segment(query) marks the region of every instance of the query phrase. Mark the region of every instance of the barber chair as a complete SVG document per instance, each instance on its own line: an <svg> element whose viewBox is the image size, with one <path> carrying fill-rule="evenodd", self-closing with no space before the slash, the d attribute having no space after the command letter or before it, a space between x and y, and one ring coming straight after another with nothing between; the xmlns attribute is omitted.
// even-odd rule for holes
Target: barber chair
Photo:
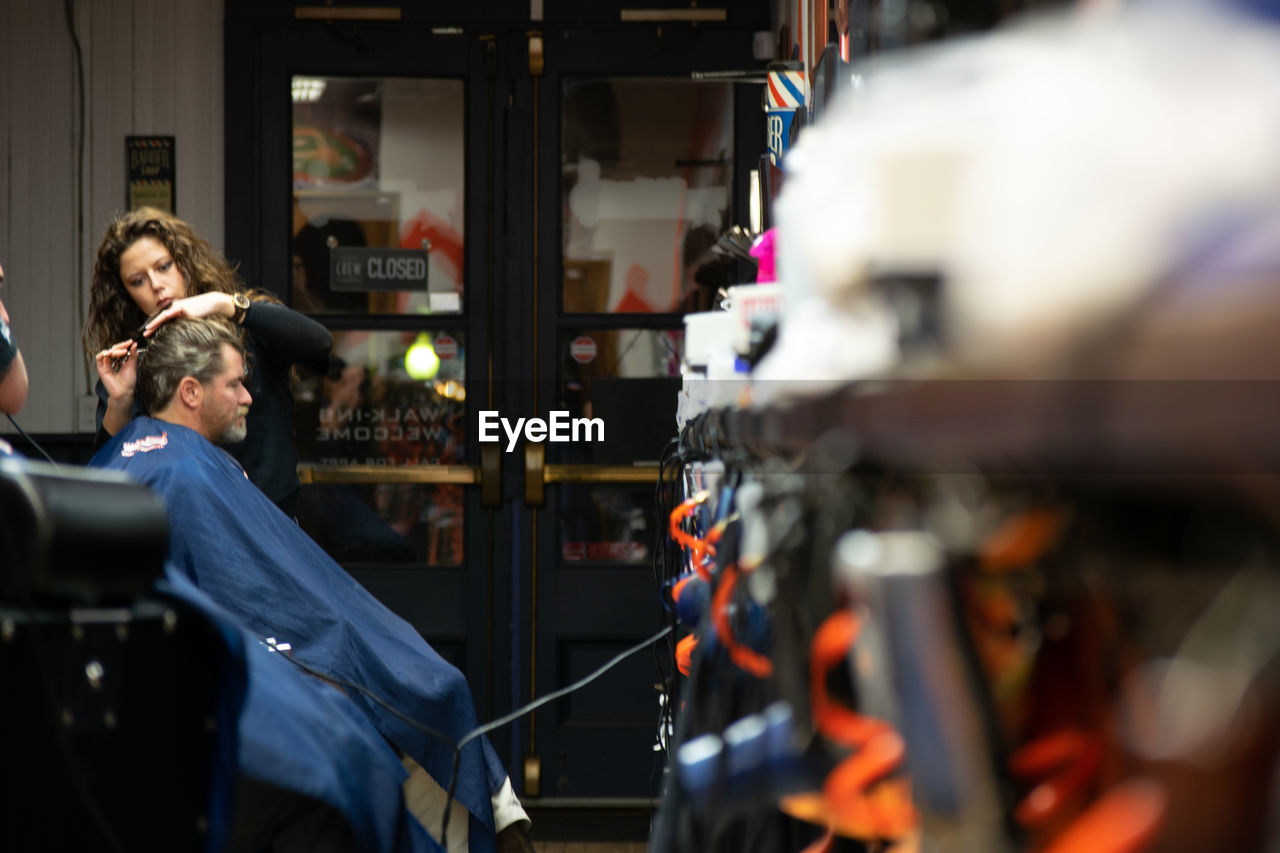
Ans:
<svg viewBox="0 0 1280 853"><path fill-rule="evenodd" d="M207 619L156 591L168 547L168 522L162 501L144 487L115 472L61 468L11 459L0 461L0 727L0 850L221 850L225 845L234 783L237 716L244 675L235 671L225 640Z"/></svg>

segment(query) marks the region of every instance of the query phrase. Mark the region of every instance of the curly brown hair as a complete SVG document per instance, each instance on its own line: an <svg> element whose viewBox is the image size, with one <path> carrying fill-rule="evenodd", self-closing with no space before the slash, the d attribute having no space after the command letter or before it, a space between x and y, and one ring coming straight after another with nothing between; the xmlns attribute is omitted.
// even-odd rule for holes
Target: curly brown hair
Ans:
<svg viewBox="0 0 1280 853"><path fill-rule="evenodd" d="M143 207L115 216L107 227L98 251L93 274L88 315L82 334L85 355L91 359L98 352L114 343L131 337L147 318L126 290L120 276L120 256L138 240L149 236L163 244L172 256L185 281L187 296L213 291L233 293L241 289L235 267L185 222L172 214L155 208Z"/></svg>

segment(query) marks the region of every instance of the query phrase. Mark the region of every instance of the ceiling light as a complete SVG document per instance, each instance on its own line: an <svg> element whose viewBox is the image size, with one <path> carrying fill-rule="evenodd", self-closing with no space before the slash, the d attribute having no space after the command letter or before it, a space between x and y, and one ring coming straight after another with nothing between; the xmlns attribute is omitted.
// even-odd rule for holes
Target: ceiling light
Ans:
<svg viewBox="0 0 1280 853"><path fill-rule="evenodd" d="M318 78L294 77L292 81L292 100L296 103L312 103L318 101L326 87L326 81Z"/></svg>

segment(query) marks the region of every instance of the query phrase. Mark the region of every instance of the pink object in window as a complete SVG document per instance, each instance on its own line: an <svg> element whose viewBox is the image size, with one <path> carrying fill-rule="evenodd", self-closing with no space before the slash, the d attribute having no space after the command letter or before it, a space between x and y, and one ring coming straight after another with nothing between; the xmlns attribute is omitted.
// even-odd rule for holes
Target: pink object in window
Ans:
<svg viewBox="0 0 1280 853"><path fill-rule="evenodd" d="M775 245L776 229L770 228L757 237L754 241L749 251L750 255L758 261L757 283L776 282L775 265Z"/></svg>

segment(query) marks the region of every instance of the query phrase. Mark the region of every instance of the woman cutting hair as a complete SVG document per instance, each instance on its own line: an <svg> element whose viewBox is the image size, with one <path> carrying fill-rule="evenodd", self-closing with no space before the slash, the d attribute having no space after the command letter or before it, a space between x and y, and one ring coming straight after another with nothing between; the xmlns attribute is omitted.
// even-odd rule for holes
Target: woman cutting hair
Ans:
<svg viewBox="0 0 1280 853"><path fill-rule="evenodd" d="M250 479L287 514L293 517L299 488L293 432L293 399L290 383L291 368L298 364L316 373L326 373L333 338L324 326L280 304L266 291L245 291L228 261L181 219L159 209L143 207L118 216L107 227L95 261L88 316L82 337L85 354L94 360L99 378L96 388L98 397L95 451L142 410L135 396L137 353L158 325L176 317L225 316L243 328L246 348L250 355L248 387L254 400L244 441L227 448L243 466Z"/></svg>

